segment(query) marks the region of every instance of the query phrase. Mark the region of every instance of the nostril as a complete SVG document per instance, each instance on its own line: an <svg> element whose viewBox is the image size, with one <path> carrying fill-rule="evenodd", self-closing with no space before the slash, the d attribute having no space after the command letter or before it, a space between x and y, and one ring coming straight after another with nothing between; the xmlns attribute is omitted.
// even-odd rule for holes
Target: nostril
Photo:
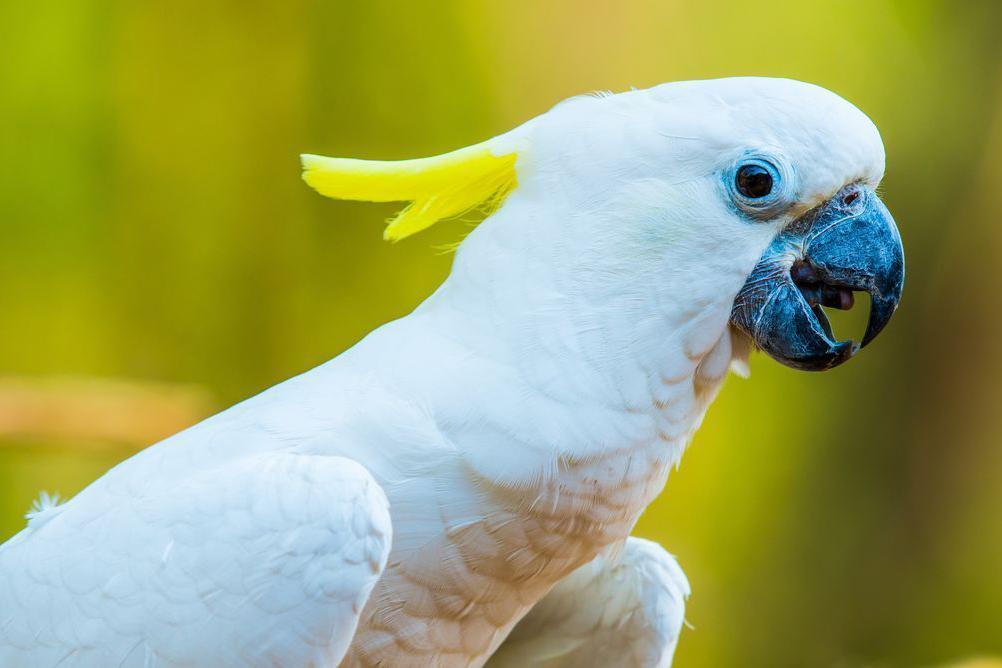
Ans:
<svg viewBox="0 0 1002 668"><path fill-rule="evenodd" d="M854 189L847 193L843 197L843 203L845 206L849 206L855 202L859 198L860 192Z"/></svg>

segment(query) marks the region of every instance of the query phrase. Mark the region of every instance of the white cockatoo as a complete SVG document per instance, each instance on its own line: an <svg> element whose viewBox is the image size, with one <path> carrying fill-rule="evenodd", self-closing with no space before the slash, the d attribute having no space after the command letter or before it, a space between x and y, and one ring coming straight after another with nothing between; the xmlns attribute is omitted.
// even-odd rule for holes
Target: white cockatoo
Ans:
<svg viewBox="0 0 1002 668"><path fill-rule="evenodd" d="M871 312L864 345L887 323L901 294L904 258L895 224L874 192L884 170L883 144L873 123L850 103L821 88L785 79L739 78L660 85L653 89L575 98L501 136L438 157L392 162L304 156L305 180L324 195L345 199L412 202L388 226L385 236L395 240L484 204L491 213L458 247L450 276L412 314L381 327L342 355L163 441L120 464L63 505L44 504L29 515L27 527L0 548L0 666L481 666L668 666L680 630L688 582L664 549L628 536L639 515L659 493L730 367L741 370L753 345L792 367L821 370L846 361L859 346L835 338L820 306L849 307L854 289L871 293Z"/></svg>

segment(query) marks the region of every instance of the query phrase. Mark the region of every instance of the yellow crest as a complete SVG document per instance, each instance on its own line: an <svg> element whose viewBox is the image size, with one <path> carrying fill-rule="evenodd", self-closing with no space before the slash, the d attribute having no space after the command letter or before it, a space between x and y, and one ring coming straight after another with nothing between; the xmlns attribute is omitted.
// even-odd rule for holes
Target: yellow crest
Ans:
<svg viewBox="0 0 1002 668"><path fill-rule="evenodd" d="M397 241L429 227L440 220L457 216L482 205L492 212L517 185L515 165L517 154L495 155L486 142L433 157L395 161L383 161L325 157L306 154L302 155L303 179L320 194L339 199L378 202L406 201L411 203L390 220L384 232L384 240Z"/></svg>

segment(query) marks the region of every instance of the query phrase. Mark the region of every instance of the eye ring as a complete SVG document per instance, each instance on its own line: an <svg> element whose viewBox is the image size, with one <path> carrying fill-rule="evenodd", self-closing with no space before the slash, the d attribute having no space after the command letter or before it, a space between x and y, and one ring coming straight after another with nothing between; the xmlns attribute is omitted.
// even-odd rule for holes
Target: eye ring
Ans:
<svg viewBox="0 0 1002 668"><path fill-rule="evenodd" d="M770 156L747 154L738 159L726 173L726 186L735 205L751 217L762 220L769 219L782 212L795 196L796 186L793 172L780 160L776 160Z"/></svg>

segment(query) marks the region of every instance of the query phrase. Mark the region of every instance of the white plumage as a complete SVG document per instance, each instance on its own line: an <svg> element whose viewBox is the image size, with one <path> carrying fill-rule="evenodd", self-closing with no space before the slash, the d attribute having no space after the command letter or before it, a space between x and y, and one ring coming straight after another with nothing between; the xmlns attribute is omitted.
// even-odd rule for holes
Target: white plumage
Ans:
<svg viewBox="0 0 1002 668"><path fill-rule="evenodd" d="M684 621L684 603L690 592L689 583L672 555L653 542L630 536L620 553L596 558L559 582L519 623L487 664L489 668L605 668L613 666L670 666Z"/></svg>
<svg viewBox="0 0 1002 668"><path fill-rule="evenodd" d="M383 569L389 551L391 529L387 498L363 467L345 458L278 451L249 455L220 470L211 468L177 479L115 481L103 495L88 489L77 502L45 511L32 519L27 529L0 550L0 595L5 613L0 659L3 666L220 666L329 665L330 656L346 652L367 597Z"/></svg>
<svg viewBox="0 0 1002 668"><path fill-rule="evenodd" d="M813 86L785 80L734 79L676 84L600 98L576 98L486 144L492 155L517 155L517 188L459 247L451 274L441 288L411 315L379 328L342 356L217 415L123 462L66 504L36 513L26 529L0 548L0 666L334 666L474 666L485 663L519 620L543 598L544 607L531 614L556 635L539 643L530 629L516 631L511 652L555 642L568 657L604 657L593 645L619 633L626 665L668 665L689 587L672 559L650 544L628 541L623 564L601 561L558 584L582 565L623 545L643 508L659 493L730 366L743 366L749 342L727 325L732 302L757 259L779 230L801 213L853 182L879 183L883 168L883 146L869 119L839 97ZM782 155L796 171L796 199L780 216L751 224L731 204L719 176L749 150L764 148Z"/></svg>

